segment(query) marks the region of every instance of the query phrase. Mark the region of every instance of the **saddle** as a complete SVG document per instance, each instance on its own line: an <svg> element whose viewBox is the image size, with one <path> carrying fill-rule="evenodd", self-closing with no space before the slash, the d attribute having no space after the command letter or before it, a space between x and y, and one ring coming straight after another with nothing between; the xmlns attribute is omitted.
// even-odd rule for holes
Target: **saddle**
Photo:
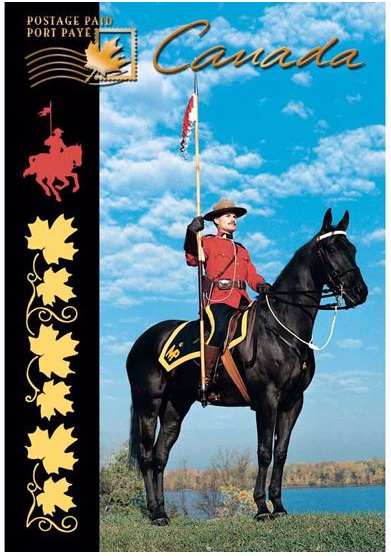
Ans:
<svg viewBox="0 0 391 556"><path fill-rule="evenodd" d="M231 350L245 340L245 359L247 367L249 361L253 359L254 345L253 340L255 319L258 302L254 302L244 309L241 308L234 312L230 319L221 357L221 361L230 377L247 403L251 403L247 389L232 357ZM200 358L199 337L199 320L183 322L175 328L163 346L158 360L165 370L169 372L191 360ZM206 344L214 325L213 316L208 305L205 309L205 326L208 330L205 335Z"/></svg>

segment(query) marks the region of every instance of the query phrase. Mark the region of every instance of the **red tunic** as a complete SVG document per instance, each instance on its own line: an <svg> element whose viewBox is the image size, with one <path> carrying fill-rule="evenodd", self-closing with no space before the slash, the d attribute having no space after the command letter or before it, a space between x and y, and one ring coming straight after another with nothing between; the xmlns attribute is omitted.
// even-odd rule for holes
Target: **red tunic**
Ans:
<svg viewBox="0 0 391 556"><path fill-rule="evenodd" d="M205 270L208 277L212 279L216 277L232 258L234 254L234 242L221 236L224 235L219 231L216 236L206 236L202 238L202 242L205 260ZM237 281L244 281L255 291L258 284L263 283L264 279L257 271L250 258L249 251L240 245L236 244L237 251L236 266L234 261L219 278ZM249 301L251 301L246 290L236 288L225 290L220 290L215 284L211 295L210 304L217 303L224 303L238 309L240 301L242 295ZM186 253L186 261L189 266L198 266L198 260L196 256Z"/></svg>

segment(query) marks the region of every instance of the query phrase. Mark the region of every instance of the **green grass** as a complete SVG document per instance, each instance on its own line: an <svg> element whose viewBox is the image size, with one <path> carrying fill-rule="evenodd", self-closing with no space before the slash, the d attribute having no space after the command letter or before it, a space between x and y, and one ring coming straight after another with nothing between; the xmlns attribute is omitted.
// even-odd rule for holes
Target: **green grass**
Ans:
<svg viewBox="0 0 391 556"><path fill-rule="evenodd" d="M313 551L337 551L380 552L385 551L385 522L384 515L374 513L362 514L316 514L294 515L260 523L249 517L224 518L206 521L196 520L180 517L173 519L169 527L157 527L141 516L110 513L101 520L101 551L107 552L172 551L220 551L224 552L239 551L248 552L273 551Z"/></svg>

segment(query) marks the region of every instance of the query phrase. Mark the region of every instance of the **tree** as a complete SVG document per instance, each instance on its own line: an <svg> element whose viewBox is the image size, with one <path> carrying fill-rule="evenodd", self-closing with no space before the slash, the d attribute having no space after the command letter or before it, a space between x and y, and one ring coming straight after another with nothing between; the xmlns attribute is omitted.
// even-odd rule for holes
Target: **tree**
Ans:
<svg viewBox="0 0 391 556"><path fill-rule="evenodd" d="M127 450L122 450L117 453L109 464L101 469L100 474L100 511L106 513L112 510L129 513L144 513L146 509L143 481L139 472L133 469L129 468Z"/></svg>

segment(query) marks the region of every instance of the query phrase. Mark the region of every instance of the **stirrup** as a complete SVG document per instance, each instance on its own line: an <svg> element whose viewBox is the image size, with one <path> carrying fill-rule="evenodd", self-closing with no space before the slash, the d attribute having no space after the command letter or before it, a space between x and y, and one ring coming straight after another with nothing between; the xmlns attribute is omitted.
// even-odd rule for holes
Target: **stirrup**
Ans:
<svg viewBox="0 0 391 556"><path fill-rule="evenodd" d="M221 400L221 393L217 393L213 391L209 392L206 392L207 403L220 402Z"/></svg>

